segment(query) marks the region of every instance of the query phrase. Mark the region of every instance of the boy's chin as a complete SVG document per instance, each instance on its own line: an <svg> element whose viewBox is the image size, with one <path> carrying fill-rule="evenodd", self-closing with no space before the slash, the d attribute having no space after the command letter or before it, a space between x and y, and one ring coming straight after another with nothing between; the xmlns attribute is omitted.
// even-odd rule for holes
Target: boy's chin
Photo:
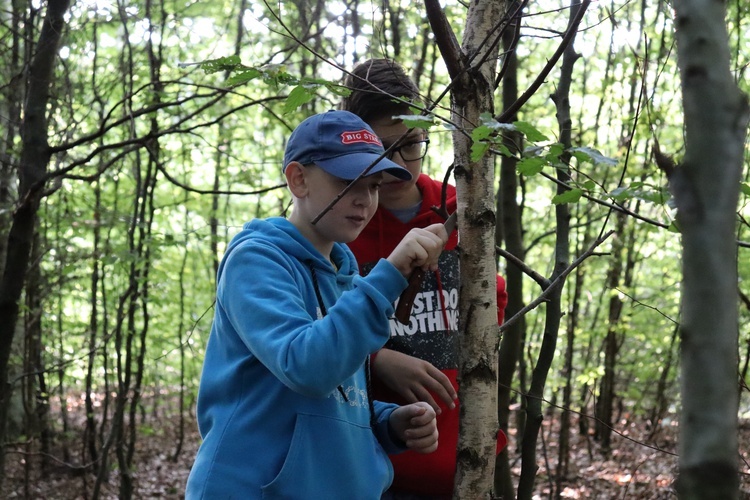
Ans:
<svg viewBox="0 0 750 500"><path fill-rule="evenodd" d="M339 241L342 243L349 243L357 239L359 236L364 230L366 226L366 223L365 226L364 224L360 229L351 231L350 233L345 236L344 236L342 240Z"/></svg>
<svg viewBox="0 0 750 500"><path fill-rule="evenodd" d="M348 236L343 238L339 240L339 243L343 243L346 244L350 243L355 240L359 235L361 232L360 230L356 235L352 236Z"/></svg>

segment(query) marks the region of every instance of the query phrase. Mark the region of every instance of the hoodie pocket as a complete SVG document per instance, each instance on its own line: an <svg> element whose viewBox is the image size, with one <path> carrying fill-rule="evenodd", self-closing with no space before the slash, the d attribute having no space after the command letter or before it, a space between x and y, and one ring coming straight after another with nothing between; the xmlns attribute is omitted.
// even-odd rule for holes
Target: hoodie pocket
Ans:
<svg viewBox="0 0 750 500"><path fill-rule="evenodd" d="M381 495L391 484L393 477L392 465L376 439L370 427L330 417L306 414L298 414L290 447L282 468L272 482L262 487L263 498L274 499L294 499L315 498L338 499L380 499Z"/></svg>

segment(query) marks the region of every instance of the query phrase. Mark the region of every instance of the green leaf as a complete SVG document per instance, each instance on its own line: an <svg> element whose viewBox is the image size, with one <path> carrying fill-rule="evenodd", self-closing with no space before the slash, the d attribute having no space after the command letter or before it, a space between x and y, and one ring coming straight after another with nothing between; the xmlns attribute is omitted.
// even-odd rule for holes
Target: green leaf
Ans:
<svg viewBox="0 0 750 500"><path fill-rule="evenodd" d="M574 203L578 201L581 197L583 192L578 188L574 188L557 195L552 198L552 202L555 204Z"/></svg>
<svg viewBox="0 0 750 500"><path fill-rule="evenodd" d="M472 130L471 137L474 143L484 140L488 138L492 134L493 130L489 126L485 125L482 125Z"/></svg>
<svg viewBox="0 0 750 500"><path fill-rule="evenodd" d="M156 434L156 430L152 427L147 425L141 425L139 429L142 434L146 436L151 436Z"/></svg>
<svg viewBox="0 0 750 500"><path fill-rule="evenodd" d="M285 102L283 114L291 113L303 105L311 101L315 96L315 90L319 87L315 86L309 87L305 85L298 85L290 92Z"/></svg>
<svg viewBox="0 0 750 500"><path fill-rule="evenodd" d="M508 147L501 143L498 143L494 145L494 149L495 149L501 154L504 156L509 157L514 157L514 154L510 151Z"/></svg>
<svg viewBox="0 0 750 500"><path fill-rule="evenodd" d="M430 128L434 123L433 116L417 115L410 114L408 115L397 115L393 117L396 120L402 120L405 125L409 128L420 128L426 130Z"/></svg>
<svg viewBox="0 0 750 500"><path fill-rule="evenodd" d="M517 121L513 123L513 124L517 130L524 134L529 142L539 142L546 141L549 139L532 125L530 123L521 121Z"/></svg>
<svg viewBox="0 0 750 500"><path fill-rule="evenodd" d="M598 151L589 147L574 147L569 150L572 155L576 157L579 161L590 162L597 166L601 164L611 166L617 166L617 160L603 155Z"/></svg>
<svg viewBox="0 0 750 500"><path fill-rule="evenodd" d="M670 197L670 193L666 187L661 188L645 185L641 182L636 182L631 185L626 187L622 186L615 189L609 193L609 197L616 201L623 201L634 198L638 199L659 205L669 201Z"/></svg>
<svg viewBox="0 0 750 500"><path fill-rule="evenodd" d="M340 85L334 84L329 82L325 84L326 88L334 94L340 97L345 97L349 96L352 92L352 90L347 88Z"/></svg>
<svg viewBox="0 0 750 500"><path fill-rule="evenodd" d="M543 146L529 146L524 148L523 153L523 157L530 157L539 156L543 155L546 148Z"/></svg>
<svg viewBox="0 0 750 500"><path fill-rule="evenodd" d="M527 176L532 176L537 174L541 172L543 168L547 163L546 159L541 157L530 157L521 159L517 164L517 171L521 174Z"/></svg>
<svg viewBox="0 0 750 500"><path fill-rule="evenodd" d="M554 143L549 146L549 151L548 156L557 159L559 159L560 155L562 155L564 151L564 146L560 143Z"/></svg>
<svg viewBox="0 0 750 500"><path fill-rule="evenodd" d="M262 72L254 68L252 68L242 72L234 75L227 79L227 85L231 87L246 83L259 77L262 75Z"/></svg>
<svg viewBox="0 0 750 500"><path fill-rule="evenodd" d="M234 55L220 58L204 61L199 65L207 75L221 71L232 71L241 66L241 60L239 56Z"/></svg>
<svg viewBox="0 0 750 500"><path fill-rule="evenodd" d="M642 189L635 191L636 198L656 204L660 205L666 202L670 198L670 194L667 188L661 189Z"/></svg>
<svg viewBox="0 0 750 500"><path fill-rule="evenodd" d="M493 132L491 128L486 125L482 125L473 129L471 135L472 140L471 153L471 161L474 162L479 161L489 148L491 144L485 141Z"/></svg>
<svg viewBox="0 0 750 500"><path fill-rule="evenodd" d="M269 64L258 68L262 72L264 81L275 86L284 85L295 85L311 83L310 79L303 79L301 80L296 77L289 74L286 70L284 66L276 64Z"/></svg>
<svg viewBox="0 0 750 500"><path fill-rule="evenodd" d="M479 161L489 148L489 144L485 142L474 142L471 147L471 161L475 162Z"/></svg>
<svg viewBox="0 0 750 500"><path fill-rule="evenodd" d="M616 201L623 201L632 198L633 194L629 187L619 187L612 190L609 194L610 198Z"/></svg>
<svg viewBox="0 0 750 500"><path fill-rule="evenodd" d="M741 182L741 192L745 195L750 196L750 183L745 182Z"/></svg>
<svg viewBox="0 0 750 500"><path fill-rule="evenodd" d="M513 124L507 123L502 123L495 120L494 116L488 112L480 113L480 120L481 124L486 126L493 130L516 131L518 130Z"/></svg>

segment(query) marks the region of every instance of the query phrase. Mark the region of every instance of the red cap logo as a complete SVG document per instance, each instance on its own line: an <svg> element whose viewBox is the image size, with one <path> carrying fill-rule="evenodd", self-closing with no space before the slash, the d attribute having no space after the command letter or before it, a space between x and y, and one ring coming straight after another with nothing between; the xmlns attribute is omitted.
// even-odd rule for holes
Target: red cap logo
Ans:
<svg viewBox="0 0 750 500"><path fill-rule="evenodd" d="M382 146L381 142L377 136L365 129L357 131L348 131L342 132L341 136L342 140L342 144L366 143Z"/></svg>

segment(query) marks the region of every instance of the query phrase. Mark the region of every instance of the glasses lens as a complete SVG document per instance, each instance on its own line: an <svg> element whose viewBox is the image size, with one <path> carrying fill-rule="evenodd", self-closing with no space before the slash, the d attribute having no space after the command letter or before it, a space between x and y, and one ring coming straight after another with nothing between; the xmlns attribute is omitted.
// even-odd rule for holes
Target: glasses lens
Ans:
<svg viewBox="0 0 750 500"><path fill-rule="evenodd" d="M410 143L403 145L400 149L400 153L402 157L405 161L413 161L422 159L426 153L428 142L427 140L424 140L416 142Z"/></svg>

